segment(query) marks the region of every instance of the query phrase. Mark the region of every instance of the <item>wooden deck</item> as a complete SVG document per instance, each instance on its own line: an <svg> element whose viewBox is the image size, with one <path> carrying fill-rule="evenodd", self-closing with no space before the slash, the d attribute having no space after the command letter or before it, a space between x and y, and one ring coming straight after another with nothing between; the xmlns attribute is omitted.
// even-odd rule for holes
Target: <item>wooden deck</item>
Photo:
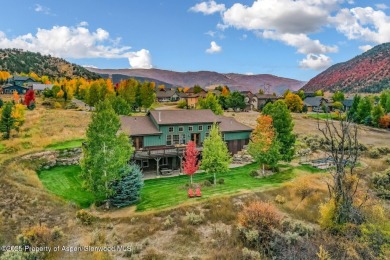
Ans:
<svg viewBox="0 0 390 260"><path fill-rule="evenodd" d="M181 147L166 147L146 149L140 150L136 150L133 155L133 159L137 160L148 159L158 158L169 157L180 157L184 155L184 152L186 148L185 146ZM201 147L197 147L198 151L201 151L202 149Z"/></svg>

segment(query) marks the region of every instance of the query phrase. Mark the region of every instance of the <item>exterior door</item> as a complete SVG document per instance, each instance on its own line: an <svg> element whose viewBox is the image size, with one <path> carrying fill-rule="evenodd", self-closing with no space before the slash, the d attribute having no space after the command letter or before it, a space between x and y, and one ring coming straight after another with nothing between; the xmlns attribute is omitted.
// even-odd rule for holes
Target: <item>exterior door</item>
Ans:
<svg viewBox="0 0 390 260"><path fill-rule="evenodd" d="M201 145L200 134L201 133L192 133L191 136L191 141L195 142L196 146L200 146Z"/></svg>
<svg viewBox="0 0 390 260"><path fill-rule="evenodd" d="M143 137L133 137L133 144L136 150L138 150L144 147L143 142Z"/></svg>

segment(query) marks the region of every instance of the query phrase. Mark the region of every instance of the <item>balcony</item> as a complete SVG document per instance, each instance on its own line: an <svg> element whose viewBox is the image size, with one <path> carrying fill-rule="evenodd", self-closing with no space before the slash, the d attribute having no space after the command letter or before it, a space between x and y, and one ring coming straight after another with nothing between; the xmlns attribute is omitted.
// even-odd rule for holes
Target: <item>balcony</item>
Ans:
<svg viewBox="0 0 390 260"><path fill-rule="evenodd" d="M140 149L135 151L132 159L138 160L145 159L149 159L167 157L183 156L186 147L183 145L175 147L175 146L154 147ZM197 151L202 151L202 147L197 147Z"/></svg>

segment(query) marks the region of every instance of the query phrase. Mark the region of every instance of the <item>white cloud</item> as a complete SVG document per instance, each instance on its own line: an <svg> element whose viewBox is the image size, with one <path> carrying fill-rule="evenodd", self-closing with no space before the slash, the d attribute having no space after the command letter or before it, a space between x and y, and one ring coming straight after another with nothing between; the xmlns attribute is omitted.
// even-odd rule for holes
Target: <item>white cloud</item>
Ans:
<svg viewBox="0 0 390 260"><path fill-rule="evenodd" d="M265 31L261 33L257 31L256 35L264 38L269 39L281 41L290 46L296 47L298 52L304 54L308 54L312 53L316 54L320 54L332 52L337 52L338 50L337 46L328 46L321 44L319 40L314 40L310 39L307 35L302 33L300 34L293 34L287 33L281 34L274 31Z"/></svg>
<svg viewBox="0 0 390 260"><path fill-rule="evenodd" d="M99 67L92 65L81 65L82 67L89 68L93 68L97 69Z"/></svg>
<svg viewBox="0 0 390 260"><path fill-rule="evenodd" d="M386 4L382 3L374 5L379 9L385 10L389 8Z"/></svg>
<svg viewBox="0 0 390 260"><path fill-rule="evenodd" d="M336 16L331 18L331 22L335 25L337 30L345 35L349 39L357 39L378 44L390 41L390 16L387 16L384 12L379 10L377 11L370 7L363 8L357 7L358 8L347 9L343 9L338 12Z"/></svg>
<svg viewBox="0 0 390 260"><path fill-rule="evenodd" d="M50 8L43 6L39 4L35 4L34 11L46 14L47 15L51 15L51 11Z"/></svg>
<svg viewBox="0 0 390 260"><path fill-rule="evenodd" d="M142 49L139 51L131 53L128 59L131 66L133 68L151 69L153 67L152 65L152 61L151 56L149 51L144 49Z"/></svg>
<svg viewBox="0 0 390 260"><path fill-rule="evenodd" d="M300 67L306 69L322 70L325 69L331 65L332 61L328 56L321 54L318 55L314 54L308 54L304 60L300 61Z"/></svg>
<svg viewBox="0 0 390 260"><path fill-rule="evenodd" d="M302 0L298 1L290 0L257 0L250 6L237 3L223 13L222 18L225 25L234 27L238 29L255 30L275 30L281 33L306 33L318 31L327 21L330 12L335 9L341 0Z"/></svg>
<svg viewBox="0 0 390 260"><path fill-rule="evenodd" d="M84 21L81 21L78 25L78 26L83 27L87 27L89 25L88 22Z"/></svg>
<svg viewBox="0 0 390 260"><path fill-rule="evenodd" d="M226 9L224 4L218 4L214 1L210 1L206 2L202 2L197 4L189 9L190 11L195 12L200 12L204 14L205 15L209 15L213 14L217 12L221 12L225 10Z"/></svg>
<svg viewBox="0 0 390 260"><path fill-rule="evenodd" d="M374 47L371 45L362 45L364 46L359 46L359 49L363 51L364 52L365 52L371 49L372 48Z"/></svg>
<svg viewBox="0 0 390 260"><path fill-rule="evenodd" d="M220 47L215 41L213 41L209 44L211 45L210 48L206 49L206 52L211 54L220 52L221 51L222 51L221 45Z"/></svg>
<svg viewBox="0 0 390 260"><path fill-rule="evenodd" d="M150 67L153 65L144 63L147 61L151 61L150 54L147 50L143 50L136 52L130 52L131 47L127 46L117 46L116 41L111 39L109 34L106 30L99 28L95 31L91 31L87 28L83 26L70 27L62 26L55 26L50 29L38 29L35 35L30 33L12 38L8 38L4 32L0 31L0 48L18 48L35 52L39 52L43 54L49 54L57 57L68 58L128 58L136 61L130 63L131 66L142 64L143 67ZM142 58L142 56L149 57L148 59Z"/></svg>

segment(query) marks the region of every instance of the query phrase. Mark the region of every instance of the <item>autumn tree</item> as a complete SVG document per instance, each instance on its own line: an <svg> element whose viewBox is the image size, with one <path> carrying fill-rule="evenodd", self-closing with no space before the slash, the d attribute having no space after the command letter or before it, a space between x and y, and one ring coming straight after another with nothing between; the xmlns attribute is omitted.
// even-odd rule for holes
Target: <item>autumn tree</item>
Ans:
<svg viewBox="0 0 390 260"><path fill-rule="evenodd" d="M121 81L119 84L118 89L118 95L122 97L129 104L133 111L136 109L138 104L137 105L138 100L137 96L139 92L140 84L137 80L136 80L132 78L130 79Z"/></svg>
<svg viewBox="0 0 390 260"><path fill-rule="evenodd" d="M225 87L222 87L221 95L225 97L228 97L230 94L230 92L227 86L223 86Z"/></svg>
<svg viewBox="0 0 390 260"><path fill-rule="evenodd" d="M20 97L17 91L15 91L17 90L13 91L13 99L14 103L19 103L20 99Z"/></svg>
<svg viewBox="0 0 390 260"><path fill-rule="evenodd" d="M184 153L184 158L183 167L184 173L190 176L190 181L191 185L193 183L192 178L192 177L196 172L198 170L199 166L198 158L199 152L196 148L196 146L195 142L191 141L189 141L186 147L186 149Z"/></svg>
<svg viewBox="0 0 390 260"><path fill-rule="evenodd" d="M318 90L317 91L316 90L314 94L316 95L314 96L324 96L324 94L323 90Z"/></svg>
<svg viewBox="0 0 390 260"><path fill-rule="evenodd" d="M387 114L387 115L382 116L379 120L379 127L384 128L389 128L390 126L390 115Z"/></svg>
<svg viewBox="0 0 390 260"><path fill-rule="evenodd" d="M265 115L260 115L257 120L257 126L253 131L250 138L249 147L248 151L253 158L262 165L262 171L264 176L265 172L265 164L266 164L273 168L275 167L280 157L279 152L279 144L276 138L276 134L272 124L272 117Z"/></svg>
<svg viewBox="0 0 390 260"><path fill-rule="evenodd" d="M372 125L376 126L377 127L379 126L379 122L380 118L384 116L385 112L385 111L381 105L379 104L378 104L373 107L371 115L372 119Z"/></svg>
<svg viewBox="0 0 390 260"><path fill-rule="evenodd" d="M86 142L83 148L83 157L81 160L81 166L82 170L81 177L83 179L85 188L93 193L96 202L99 203L106 201L106 206L109 207L110 199L115 193L111 184L116 181L122 178L123 171L134 150L131 146L127 135L123 133L118 134L121 124L119 118L115 113L108 100L97 103L96 110L92 116L92 120L88 127L86 135Z"/></svg>
<svg viewBox="0 0 390 260"><path fill-rule="evenodd" d="M268 115L272 117L273 126L276 132L276 137L280 144L280 148L279 151L281 155L281 159L287 161L291 161L294 155L295 151L295 142L296 138L293 133L293 129L294 125L291 114L287 106L283 100L278 100L273 103L268 103L264 108L262 112L264 115Z"/></svg>
<svg viewBox="0 0 390 260"><path fill-rule="evenodd" d="M285 97L285 102L289 110L293 112L302 112L303 106L304 105L302 99L296 94L294 94L290 92Z"/></svg>
<svg viewBox="0 0 390 260"><path fill-rule="evenodd" d="M35 92L31 89L29 89L26 93L24 99L24 103L27 107L29 110L33 110L35 107Z"/></svg>
<svg viewBox="0 0 390 260"><path fill-rule="evenodd" d="M215 122L211 128L209 137L206 138L203 143L202 160L200 168L209 174L213 174L214 180L214 185L216 185L216 174L228 171L230 163L232 159L228 150L226 143L223 141L221 133L220 134L218 125Z"/></svg>
<svg viewBox="0 0 390 260"><path fill-rule="evenodd" d="M11 135L11 131L14 127L15 120L12 116L12 114L13 104L10 102L6 102L2 109L1 119L0 124L0 130L3 134L3 138L6 139L10 139Z"/></svg>
<svg viewBox="0 0 390 260"><path fill-rule="evenodd" d="M217 115L222 115L223 113L223 112L222 108L217 99L215 95L211 93L208 93L206 97L207 98L203 98L199 99L198 106L201 109L210 109Z"/></svg>
<svg viewBox="0 0 390 260"><path fill-rule="evenodd" d="M19 103L20 104L15 104L12 109L12 114L11 114L14 120L13 129L16 129L14 130L19 131L20 127L24 124L25 120L25 106Z"/></svg>

